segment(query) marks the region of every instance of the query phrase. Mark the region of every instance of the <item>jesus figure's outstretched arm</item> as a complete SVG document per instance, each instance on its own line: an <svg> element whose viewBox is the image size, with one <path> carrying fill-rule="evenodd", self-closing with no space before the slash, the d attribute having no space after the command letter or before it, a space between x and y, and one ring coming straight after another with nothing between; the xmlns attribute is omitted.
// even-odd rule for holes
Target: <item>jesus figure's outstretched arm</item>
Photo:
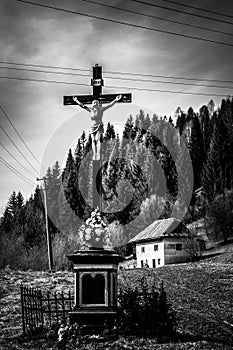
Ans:
<svg viewBox="0 0 233 350"><path fill-rule="evenodd" d="M88 111L89 112L91 112L91 109L87 106L85 105L76 98L78 97L73 97L73 100L82 108Z"/></svg>
<svg viewBox="0 0 233 350"><path fill-rule="evenodd" d="M122 97L122 95L118 95L115 99L116 100L114 100L110 103L107 105L103 107L102 108L103 112L104 111L110 108L115 105L115 103L119 101Z"/></svg>

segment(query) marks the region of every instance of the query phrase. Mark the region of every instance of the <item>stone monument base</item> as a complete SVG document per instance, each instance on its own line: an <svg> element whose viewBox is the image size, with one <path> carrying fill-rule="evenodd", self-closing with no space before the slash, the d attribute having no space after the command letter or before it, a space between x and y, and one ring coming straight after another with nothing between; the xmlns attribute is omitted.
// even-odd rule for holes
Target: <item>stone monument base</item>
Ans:
<svg viewBox="0 0 233 350"><path fill-rule="evenodd" d="M124 259L113 250L90 248L91 249L76 251L73 255L68 255L68 259L73 262L74 266L75 284L75 302L74 309L69 314L71 324L77 323L82 328L88 330L93 334L94 331L101 332L107 329L109 330L113 328L117 315L117 275L118 263Z"/></svg>
<svg viewBox="0 0 233 350"><path fill-rule="evenodd" d="M114 311L92 310L88 310L84 311L73 311L69 313L70 320L70 324L72 324L77 323L82 333L86 334L91 333L89 334L98 333L104 333L105 330L110 331L113 329L117 315L118 314Z"/></svg>

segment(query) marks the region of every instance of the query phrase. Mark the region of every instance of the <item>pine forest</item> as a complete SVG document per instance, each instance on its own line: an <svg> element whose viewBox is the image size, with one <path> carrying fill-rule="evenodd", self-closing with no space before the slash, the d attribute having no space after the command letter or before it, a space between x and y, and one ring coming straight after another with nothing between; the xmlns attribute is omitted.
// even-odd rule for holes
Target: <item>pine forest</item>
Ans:
<svg viewBox="0 0 233 350"><path fill-rule="evenodd" d="M221 105L217 109L212 100L195 112L191 106L186 112L178 107L173 118L159 117L155 114L150 116L142 110L135 116L129 115L122 135L118 134L113 125L106 124L102 148L102 167L97 176L102 178L101 195L101 210L103 217L111 232L113 246L122 246L156 219L166 218L176 215L187 224L203 218L214 226L210 239L216 241L222 239L226 242L232 239L233 222L233 99L227 98L222 100ZM83 222L89 218L92 211L92 156L90 136L83 132L74 149L68 151L65 168L63 170L57 162L46 170L46 188L48 208L49 228L52 238L55 264L57 268L67 268L66 254L79 248L82 244L78 231ZM38 186L29 199L25 200L20 192L13 192L10 196L0 222L0 267L10 264L23 269L32 268L45 269L47 259L46 236L43 192ZM125 247L124 255L128 253Z"/></svg>

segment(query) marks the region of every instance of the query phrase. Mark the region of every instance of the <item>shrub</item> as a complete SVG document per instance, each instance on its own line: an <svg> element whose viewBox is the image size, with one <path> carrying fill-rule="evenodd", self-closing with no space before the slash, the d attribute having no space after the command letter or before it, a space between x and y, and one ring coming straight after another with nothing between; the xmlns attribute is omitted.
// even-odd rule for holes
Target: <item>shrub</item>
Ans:
<svg viewBox="0 0 233 350"><path fill-rule="evenodd" d="M47 251L46 242L42 242L39 244L31 247L27 246L23 237L15 234L9 236L5 235L0 237L0 268L5 268L3 267L9 266L14 269L29 270L27 269L38 270L45 270L48 265Z"/></svg>
<svg viewBox="0 0 233 350"><path fill-rule="evenodd" d="M175 330L175 316L167 300L166 294L162 282L158 288L153 284L150 288L145 277L142 277L138 286L132 286L128 285L120 290L118 301L118 328L121 330L125 330L128 334L133 335L147 336L156 337L161 340L165 337L170 339L173 338Z"/></svg>

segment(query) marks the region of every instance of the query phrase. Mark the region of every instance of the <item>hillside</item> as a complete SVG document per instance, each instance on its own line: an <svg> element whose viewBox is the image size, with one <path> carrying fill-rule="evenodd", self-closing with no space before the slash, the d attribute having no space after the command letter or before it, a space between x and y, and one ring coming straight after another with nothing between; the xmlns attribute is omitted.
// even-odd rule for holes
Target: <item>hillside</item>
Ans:
<svg viewBox="0 0 233 350"><path fill-rule="evenodd" d="M197 338L217 340L224 342L228 342L233 332L233 268L232 263L225 263L206 261L205 262L188 264L165 266L154 271L148 270L143 271L151 278L159 282L163 280L165 289L167 291L170 302L176 312L178 329L181 334L189 334ZM124 272L127 278L136 281L140 280L142 272L139 269L134 271ZM225 259L230 259L226 255Z"/></svg>
<svg viewBox="0 0 233 350"><path fill-rule="evenodd" d="M229 250L229 252L207 259L199 263L195 263L167 266L154 270L125 270L119 273L119 284L130 283L137 285L143 275L148 276L148 283L154 279L159 283L162 279L170 302L176 312L177 318L177 328L183 343L178 344L156 345L156 340L137 339L129 343L136 345L132 349L210 349L231 349L232 344L233 322L233 251ZM0 350L11 349L53 349L54 341L45 338L34 340L27 339L23 341L18 338L22 331L21 326L20 296L19 289L20 283L48 290L67 290L73 287L73 273L60 271L55 273L27 271L17 271L7 268L0 271L1 284L0 289L0 323L1 327L0 344ZM127 339L120 339L119 341L106 345L106 349L130 348Z"/></svg>

